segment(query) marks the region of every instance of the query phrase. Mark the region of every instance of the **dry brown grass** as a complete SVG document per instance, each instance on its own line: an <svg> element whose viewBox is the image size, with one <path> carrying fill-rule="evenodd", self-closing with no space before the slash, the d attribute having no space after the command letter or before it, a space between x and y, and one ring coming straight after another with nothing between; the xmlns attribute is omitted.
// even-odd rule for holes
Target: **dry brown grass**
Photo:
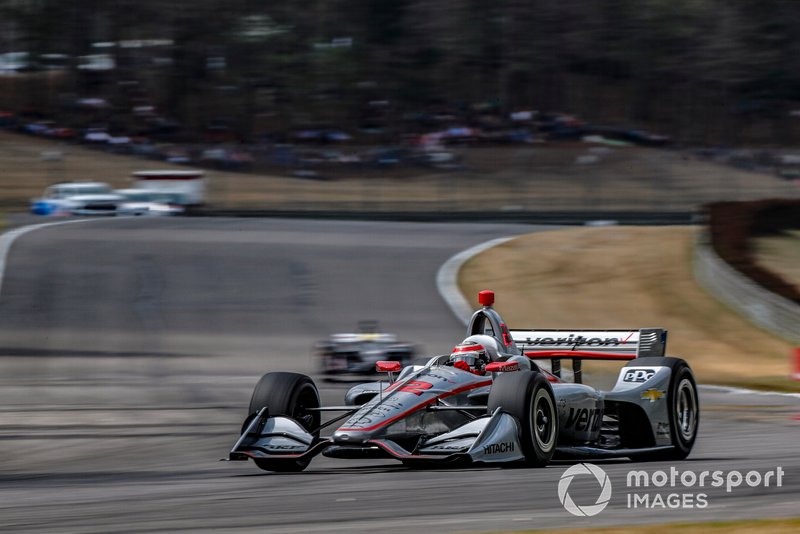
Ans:
<svg viewBox="0 0 800 534"><path fill-rule="evenodd" d="M0 205L12 208L25 208L28 200L40 194L47 185L58 181L81 180L97 180L110 183L116 187L123 187L129 185L129 175L136 170L167 168L175 167L157 162L125 157L116 156L68 144L60 143L0 132ZM60 161L47 161L42 154L47 152L61 152L63 156Z"/></svg>
<svg viewBox="0 0 800 534"><path fill-rule="evenodd" d="M769 384L791 386L787 378L791 344L757 328L716 300L695 283L691 270L691 248L697 227L584 227L528 235L508 242L476 257L464 265L459 278L461 289L467 296L487 287L497 292L497 307L512 327L565 328L632 328L656 326L669 328L668 353L686 358L702 381L709 383L752 383L770 377Z"/></svg>
<svg viewBox="0 0 800 534"><path fill-rule="evenodd" d="M211 181L210 202L216 206L270 209L289 208L416 210L495 210L512 208L530 210L614 210L619 209L688 210L713 200L798 196L800 189L768 175L746 172L687 157L681 152L630 147L602 155L597 163L586 166L575 162L593 148L584 144L573 143L564 145L460 149L465 169L446 172L423 168L406 170L406 177L373 169L362 169L348 178L340 177L329 181L270 175L262 175L208 171ZM39 194L47 184L64 180L102 180L120 186L127 185L132 171L175 167L156 161L117 155L37 138L0 132L0 205L23 210L29 199ZM62 161L44 161L41 153L56 150L64 152Z"/></svg>
<svg viewBox="0 0 800 534"><path fill-rule="evenodd" d="M528 531L523 532L542 534L548 533L557 534L576 534L580 533L601 534L668 534L672 533L687 534L713 534L717 533L734 534L793 534L800 531L800 519L792 518L788 519L773 519L720 522L672 523L657 525L640 525L590 528L586 529L555 529Z"/></svg>

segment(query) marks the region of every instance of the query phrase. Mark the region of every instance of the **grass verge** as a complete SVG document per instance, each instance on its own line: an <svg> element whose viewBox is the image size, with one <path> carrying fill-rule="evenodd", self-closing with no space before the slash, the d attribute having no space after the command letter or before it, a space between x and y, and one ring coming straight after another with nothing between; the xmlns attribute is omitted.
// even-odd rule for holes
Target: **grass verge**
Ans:
<svg viewBox="0 0 800 534"><path fill-rule="evenodd" d="M521 531L515 534L522 534L526 532L541 534L549 533L558 534L576 534L580 533L603 534L666 534L670 533L691 534L725 533L734 534L792 534L800 531L800 518L791 518L789 519L773 519L717 522L674 523L655 525L642 525L573 529L564 529Z"/></svg>
<svg viewBox="0 0 800 534"><path fill-rule="evenodd" d="M373 165L341 170L326 179L304 179L291 176L291 168L282 173L246 174L209 170L211 204L224 208L454 211L463 210L617 210L688 211L710 201L772 197L797 197L800 193L796 187L776 177L737 169L696 158L681 151L628 147L594 154L592 145L576 142L549 145L453 148L462 158L462 167L447 172L429 167L408 167L402 170ZM127 185L132 171L176 167L162 162L114 154L104 151L0 131L0 206L15 211L25 210L29 199L40 194L48 184L66 180L100 180L118 187ZM590 154L594 163L588 165L579 162ZM324 165L315 168L325 177Z"/></svg>

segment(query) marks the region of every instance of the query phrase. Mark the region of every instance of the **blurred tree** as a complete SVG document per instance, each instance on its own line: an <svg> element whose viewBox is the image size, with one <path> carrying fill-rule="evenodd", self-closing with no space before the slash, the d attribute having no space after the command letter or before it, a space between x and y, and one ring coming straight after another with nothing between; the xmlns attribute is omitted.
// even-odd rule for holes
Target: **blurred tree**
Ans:
<svg viewBox="0 0 800 534"><path fill-rule="evenodd" d="M378 1L372 0L109 0L25 0L0 0L0 26L4 50L68 54L74 58L92 53L94 42L144 39L172 39L168 67L157 68L146 55L112 48L120 66L116 73L100 76L77 75L77 59L73 60L74 93L98 90L113 95L117 81L142 79L167 111L194 129L221 115L230 119L241 136L249 138L265 124L271 129L303 125L361 122L369 101L390 101L389 109L399 118L412 111L445 105L463 110L480 101L508 109L520 106L578 112L626 121L664 124L681 133L696 127L698 116L728 132L737 116L778 117L800 97L800 12L795 1L723 0L501 0Z"/></svg>

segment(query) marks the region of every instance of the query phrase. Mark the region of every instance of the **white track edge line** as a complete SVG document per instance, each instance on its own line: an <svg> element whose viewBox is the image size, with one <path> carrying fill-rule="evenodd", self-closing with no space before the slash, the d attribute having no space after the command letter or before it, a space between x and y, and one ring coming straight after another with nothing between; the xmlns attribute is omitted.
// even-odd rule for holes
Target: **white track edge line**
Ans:
<svg viewBox="0 0 800 534"><path fill-rule="evenodd" d="M484 242L458 253L447 260L437 272L436 281L438 292L458 320L467 325L475 309L463 295L458 286L458 274L464 263L485 250L489 249L511 240L514 237L503 237Z"/></svg>
<svg viewBox="0 0 800 534"><path fill-rule="evenodd" d="M700 388L708 390L736 395L774 396L775 395L800 399L800 393L794 393L771 391L754 390L738 387L714 385L700 384Z"/></svg>
<svg viewBox="0 0 800 534"><path fill-rule="evenodd" d="M0 234L0 296L2 293L2 289L6 264L6 259L11 247L16 239L30 232L47 227L56 226L82 222L89 222L91 219L82 219L78 220L73 220L34 224L16 228Z"/></svg>
<svg viewBox="0 0 800 534"><path fill-rule="evenodd" d="M477 245L458 253L447 260L440 268L437 273L436 280L437 289L441 297L458 320L467 325L474 311L474 307L470 305L468 301L461 292L458 286L458 274L463 264L475 256L489 249L514 239L514 237L505 237L491 240ZM736 387L700 384L699 386L703 389L736 395L781 396L793 398L800 398L800 393L792 393L772 391L762 391Z"/></svg>

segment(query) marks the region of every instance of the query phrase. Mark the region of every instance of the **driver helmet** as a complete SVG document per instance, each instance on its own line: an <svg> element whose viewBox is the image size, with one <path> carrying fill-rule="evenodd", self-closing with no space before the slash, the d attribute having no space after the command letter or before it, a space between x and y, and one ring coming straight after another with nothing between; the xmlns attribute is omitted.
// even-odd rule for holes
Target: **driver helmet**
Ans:
<svg viewBox="0 0 800 534"><path fill-rule="evenodd" d="M500 345L494 337L486 335L471 335L465 339L463 343L470 341L475 342L483 346L486 351L486 356L489 362L497 361L502 359Z"/></svg>
<svg viewBox="0 0 800 534"><path fill-rule="evenodd" d="M490 358L485 347L481 344L474 340L468 339L454 347L449 359L450 364L459 369L466 370L478 374L484 374L485 365L490 362Z"/></svg>

